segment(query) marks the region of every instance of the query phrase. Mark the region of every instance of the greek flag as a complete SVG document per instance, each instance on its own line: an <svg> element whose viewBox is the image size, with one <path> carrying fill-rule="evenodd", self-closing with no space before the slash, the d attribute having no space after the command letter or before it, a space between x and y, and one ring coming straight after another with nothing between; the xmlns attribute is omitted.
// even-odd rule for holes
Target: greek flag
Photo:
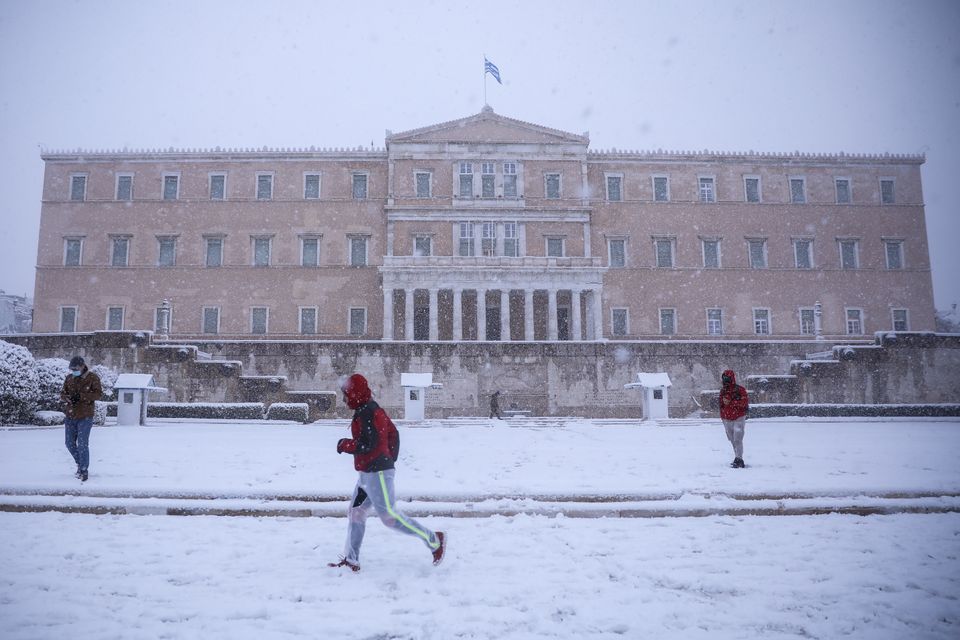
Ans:
<svg viewBox="0 0 960 640"><path fill-rule="evenodd" d="M487 59L485 57L485 73L489 73L495 78L498 83L502 84L498 67Z"/></svg>

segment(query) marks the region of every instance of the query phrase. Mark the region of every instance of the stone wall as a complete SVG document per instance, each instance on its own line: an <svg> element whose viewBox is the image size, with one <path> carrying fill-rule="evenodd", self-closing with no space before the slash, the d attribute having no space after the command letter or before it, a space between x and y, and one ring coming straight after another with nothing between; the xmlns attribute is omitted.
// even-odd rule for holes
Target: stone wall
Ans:
<svg viewBox="0 0 960 640"><path fill-rule="evenodd" d="M88 334L7 336L2 339L25 346L37 357L68 357L75 353L120 371L154 374L157 384L171 390L155 399L179 402L302 401L303 396L322 392L324 398L337 397L339 379L357 371L367 376L378 401L395 416L402 417L402 391L399 385L402 372L432 372L443 389L427 391L426 417L487 414L490 393L501 390L501 409L529 410L535 415L561 415L591 417L640 417L640 391L622 389L641 371L666 371L674 383L669 392L670 416L681 417L698 410L703 389L717 389L721 370L732 367L749 386L761 384L765 374L777 381L777 401L879 403L960 402L960 336L902 333L881 335L874 344L863 342L837 346L809 341L713 341L484 343L265 341L201 341L185 345L154 342L150 332L96 332ZM807 353L833 348L834 359L807 361ZM326 415L347 415L340 402L326 410Z"/></svg>

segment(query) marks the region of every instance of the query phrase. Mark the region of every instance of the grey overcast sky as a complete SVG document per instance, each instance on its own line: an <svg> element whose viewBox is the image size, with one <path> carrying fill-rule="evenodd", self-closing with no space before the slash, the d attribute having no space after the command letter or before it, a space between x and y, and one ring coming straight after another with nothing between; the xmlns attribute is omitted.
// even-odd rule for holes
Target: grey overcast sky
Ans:
<svg viewBox="0 0 960 640"><path fill-rule="evenodd" d="M924 190L936 304L941 310L960 300L960 198L954 188L960 175L960 4L957 0L799 0L650 2L635 0L527 1L343 2L209 0L139 2L0 0L0 166L6 187L0 205L0 290L33 296L43 166L39 148L60 149L383 145L385 129L400 131L475 114L483 105L483 54L500 67L503 87L488 79L488 102L500 114L576 133L590 131L591 148L925 153Z"/></svg>

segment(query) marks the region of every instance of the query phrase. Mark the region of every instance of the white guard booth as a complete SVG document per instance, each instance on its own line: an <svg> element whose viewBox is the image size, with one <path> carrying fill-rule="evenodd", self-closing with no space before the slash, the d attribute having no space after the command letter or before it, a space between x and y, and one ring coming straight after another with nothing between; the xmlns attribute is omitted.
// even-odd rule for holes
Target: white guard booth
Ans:
<svg viewBox="0 0 960 640"><path fill-rule="evenodd" d="M152 374L137 374L125 373L119 375L114 385L117 396L117 426L136 426L146 424L148 396L150 391L158 391L167 392L166 388L154 386Z"/></svg>
<svg viewBox="0 0 960 640"><path fill-rule="evenodd" d="M427 388L440 389L442 384L432 382L432 373L401 373L401 384L404 396L404 420L423 421L425 413L425 394Z"/></svg>
<svg viewBox="0 0 960 640"><path fill-rule="evenodd" d="M668 418L668 389L672 384L667 373L663 372L649 373L641 372L637 374L638 378L637 382L625 384L623 388L640 388L642 392L642 419L647 420L663 418Z"/></svg>

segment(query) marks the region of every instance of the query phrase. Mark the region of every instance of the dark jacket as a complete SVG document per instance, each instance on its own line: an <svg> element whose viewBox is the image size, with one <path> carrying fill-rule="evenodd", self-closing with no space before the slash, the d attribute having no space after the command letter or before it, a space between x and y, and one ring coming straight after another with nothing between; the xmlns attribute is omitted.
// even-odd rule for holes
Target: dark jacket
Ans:
<svg viewBox="0 0 960 640"><path fill-rule="evenodd" d="M68 375L64 382L60 397L66 405L65 413L67 418L74 419L92 418L94 415L95 401L100 400L102 396L102 387L99 377L84 366L82 374L78 376Z"/></svg>
<svg viewBox="0 0 960 640"><path fill-rule="evenodd" d="M373 400L366 380L361 374L353 374L342 387L350 408L354 409L354 415L351 424L351 439L344 438L338 444L338 452L351 453L354 457L354 466L357 471L374 472L394 468L394 464L399 455L399 434L394 424L385 411Z"/></svg>
<svg viewBox="0 0 960 640"><path fill-rule="evenodd" d="M746 415L749 407L749 400L747 392L745 388L736 384L736 379L734 371L730 370L725 370L722 375L729 376L731 382L722 386L719 396L720 415L723 420L735 420Z"/></svg>

